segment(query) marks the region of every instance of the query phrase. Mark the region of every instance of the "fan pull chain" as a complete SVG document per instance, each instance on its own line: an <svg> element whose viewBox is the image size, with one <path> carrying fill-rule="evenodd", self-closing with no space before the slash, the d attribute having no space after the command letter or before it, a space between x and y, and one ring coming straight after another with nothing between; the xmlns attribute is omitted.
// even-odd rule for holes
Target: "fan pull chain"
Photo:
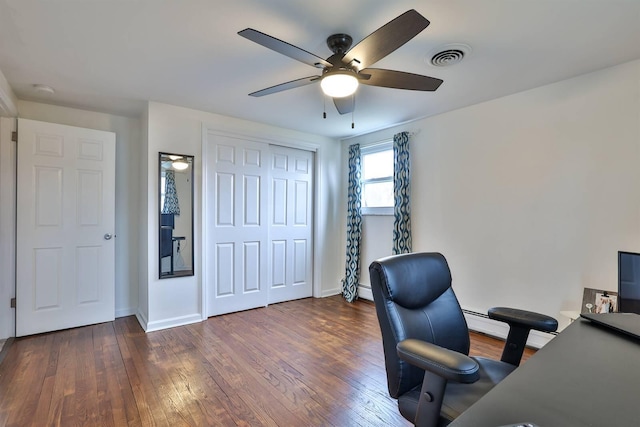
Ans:
<svg viewBox="0 0 640 427"><path fill-rule="evenodd" d="M323 119L326 119L326 96L323 96Z"/></svg>
<svg viewBox="0 0 640 427"><path fill-rule="evenodd" d="M354 129L354 119L355 101L355 92L352 96L352 119L351 128Z"/></svg>

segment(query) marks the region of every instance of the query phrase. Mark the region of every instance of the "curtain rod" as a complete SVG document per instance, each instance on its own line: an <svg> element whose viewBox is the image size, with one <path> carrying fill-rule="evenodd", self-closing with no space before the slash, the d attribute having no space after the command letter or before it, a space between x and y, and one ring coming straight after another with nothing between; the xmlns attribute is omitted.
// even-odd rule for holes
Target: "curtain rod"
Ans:
<svg viewBox="0 0 640 427"><path fill-rule="evenodd" d="M380 145L386 144L393 141L393 136L386 138L369 143L362 143L359 145L363 148L367 147L374 147ZM414 131L408 132L409 137L411 138L415 136L420 133L420 129ZM352 145L354 144L350 144L348 145Z"/></svg>

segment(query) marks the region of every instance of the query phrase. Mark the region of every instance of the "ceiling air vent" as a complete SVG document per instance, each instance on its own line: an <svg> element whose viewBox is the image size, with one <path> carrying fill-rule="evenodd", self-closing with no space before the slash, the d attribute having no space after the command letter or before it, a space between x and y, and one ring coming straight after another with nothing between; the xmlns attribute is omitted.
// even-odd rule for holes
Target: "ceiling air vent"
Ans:
<svg viewBox="0 0 640 427"><path fill-rule="evenodd" d="M448 44L450 45L442 46L432 52L426 60L433 66L441 67L450 66L458 63L471 52L471 48L467 45L461 44Z"/></svg>
<svg viewBox="0 0 640 427"><path fill-rule="evenodd" d="M464 56L464 52L456 49L451 49L436 53L431 59L431 64L435 66L447 66L452 65L461 61Z"/></svg>

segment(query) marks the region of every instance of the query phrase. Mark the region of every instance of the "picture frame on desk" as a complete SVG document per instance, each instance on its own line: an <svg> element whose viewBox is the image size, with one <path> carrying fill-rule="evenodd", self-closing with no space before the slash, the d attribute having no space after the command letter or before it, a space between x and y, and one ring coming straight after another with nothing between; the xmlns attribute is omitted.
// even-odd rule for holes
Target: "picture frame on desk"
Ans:
<svg viewBox="0 0 640 427"><path fill-rule="evenodd" d="M581 306L581 313L603 313L618 312L618 296L617 292L603 290L590 288L584 288L582 305Z"/></svg>

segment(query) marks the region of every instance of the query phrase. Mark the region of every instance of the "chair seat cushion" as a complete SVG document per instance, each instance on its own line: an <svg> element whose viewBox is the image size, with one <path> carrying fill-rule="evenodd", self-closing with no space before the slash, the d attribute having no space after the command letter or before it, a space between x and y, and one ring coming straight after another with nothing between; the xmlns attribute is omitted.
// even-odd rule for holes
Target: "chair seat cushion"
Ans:
<svg viewBox="0 0 640 427"><path fill-rule="evenodd" d="M479 363L479 369L480 379L474 383L470 384L464 384L452 382L448 382L441 411L442 420L441 425L446 425L457 417L483 396L510 373L517 368L510 364L494 360L481 357L472 357ZM408 420L413 421L417 412L418 403L420 398L421 384L410 391L399 397L398 402L400 413Z"/></svg>

